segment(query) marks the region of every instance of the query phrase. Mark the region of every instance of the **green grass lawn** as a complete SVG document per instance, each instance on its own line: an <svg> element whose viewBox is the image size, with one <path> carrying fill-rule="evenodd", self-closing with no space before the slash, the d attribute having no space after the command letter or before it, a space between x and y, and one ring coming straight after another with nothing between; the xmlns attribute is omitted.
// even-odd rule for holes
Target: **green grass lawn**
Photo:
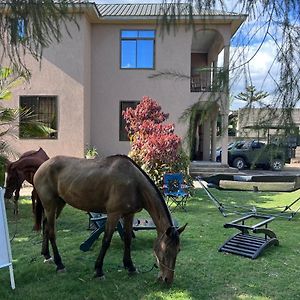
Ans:
<svg viewBox="0 0 300 300"><path fill-rule="evenodd" d="M117 233L115 234L105 259L104 268L106 280L93 279L93 267L101 245L101 240L97 241L90 251L84 253L79 250L79 245L89 236L87 215L67 205L58 221L57 230L58 230L57 241L61 256L68 272L56 274L54 265L44 264L41 254L41 235L32 231L31 201L23 198L20 204L20 210L17 223L12 213L12 206L7 207L10 235L15 237L11 243L16 287L15 292L10 289L9 273L8 268L0 269L0 299L73 299L231 299L300 299L299 279L300 275L300 212L292 221L276 218L269 226L277 235L280 245L267 250L256 260L218 252L218 248L237 230L223 228L223 224L239 217L235 215L224 218L202 190L196 190L195 195L188 203L187 212L175 211L172 215L182 225L187 222L188 226L181 237L181 251L178 256L174 283L170 289L156 282L157 269L147 272L154 263L152 247L156 231L137 231L132 247L132 257L141 274L131 277L121 268L123 245ZM231 202L242 205L254 205L264 207L272 207L285 205L300 196L300 192L284 193L263 193L227 191L220 191L212 189L213 193L224 202Z"/></svg>

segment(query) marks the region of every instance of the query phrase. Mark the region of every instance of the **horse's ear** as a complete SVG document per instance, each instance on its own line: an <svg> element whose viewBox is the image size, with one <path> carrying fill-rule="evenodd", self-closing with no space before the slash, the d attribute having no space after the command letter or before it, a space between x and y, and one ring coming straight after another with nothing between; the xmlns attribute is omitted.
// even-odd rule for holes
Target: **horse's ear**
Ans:
<svg viewBox="0 0 300 300"><path fill-rule="evenodd" d="M174 227L169 227L166 232L166 235L169 236L170 236L174 229Z"/></svg>
<svg viewBox="0 0 300 300"><path fill-rule="evenodd" d="M185 229L188 223L185 224L185 225L181 227L177 230L180 235Z"/></svg>

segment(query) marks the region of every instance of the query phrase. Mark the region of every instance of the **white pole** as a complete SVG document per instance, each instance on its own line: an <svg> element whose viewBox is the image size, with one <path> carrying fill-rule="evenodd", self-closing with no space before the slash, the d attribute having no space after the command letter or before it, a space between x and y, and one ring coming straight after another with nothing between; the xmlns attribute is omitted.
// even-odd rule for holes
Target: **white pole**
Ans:
<svg viewBox="0 0 300 300"><path fill-rule="evenodd" d="M10 276L11 286L12 289L15 289L15 284L14 275L12 263L9 267Z"/></svg>
<svg viewBox="0 0 300 300"><path fill-rule="evenodd" d="M6 212L5 208L4 199L4 189L0 188L0 237L1 242L0 255L0 268L3 267L9 267L10 276L11 288L15 290L15 283L13 270L12 261L12 257L8 229Z"/></svg>

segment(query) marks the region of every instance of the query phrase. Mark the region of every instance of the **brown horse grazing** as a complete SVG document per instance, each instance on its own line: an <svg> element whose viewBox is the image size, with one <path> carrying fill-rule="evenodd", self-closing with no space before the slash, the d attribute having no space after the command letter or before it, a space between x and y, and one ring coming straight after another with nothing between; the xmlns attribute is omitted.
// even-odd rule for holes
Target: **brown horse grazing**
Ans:
<svg viewBox="0 0 300 300"><path fill-rule="evenodd" d="M184 230L186 225L177 230L173 225L170 213L160 192L153 182L137 164L126 156L118 155L98 160L91 160L62 156L56 156L47 161L39 168L34 177L34 185L44 208L43 237L42 253L47 261L51 258L49 250L49 240L51 243L57 271L65 270L56 244L55 221L61 212L66 203L81 210L103 213L107 213L107 221L101 249L95 264L95 277L104 277L103 268L103 261L119 219L124 218L124 248L123 263L125 268L131 273L135 273L136 269L131 258L131 250L132 228L134 214L143 209L147 210L155 223L158 236L154 244L154 251L160 270L160 280L166 283L172 283L174 274L176 258L179 248L179 235ZM37 224L43 221L37 219Z"/></svg>
<svg viewBox="0 0 300 300"><path fill-rule="evenodd" d="M28 151L21 155L17 161L13 162L8 162L6 169L7 173L6 182L6 186L4 198L7 199L11 199L14 192L14 205L15 203L14 213L17 214L18 212L18 202L20 191L22 184L25 180L31 184L33 184L33 176L40 165L44 162L50 158L48 156L42 148L39 148L39 150L35 151L34 150ZM35 189L33 187L32 196L32 207L33 213L35 210L36 202L38 201Z"/></svg>

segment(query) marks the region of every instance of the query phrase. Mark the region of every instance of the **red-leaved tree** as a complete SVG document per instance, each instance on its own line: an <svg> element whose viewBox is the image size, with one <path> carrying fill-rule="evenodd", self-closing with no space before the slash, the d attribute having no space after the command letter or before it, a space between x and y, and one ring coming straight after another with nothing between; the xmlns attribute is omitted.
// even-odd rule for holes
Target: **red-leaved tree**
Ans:
<svg viewBox="0 0 300 300"><path fill-rule="evenodd" d="M161 111L161 106L154 100L146 96L145 95L135 109L131 108L127 108L123 113L123 116L126 122L126 128L131 144L131 149L128 155L134 160L149 174L156 184L161 184L162 180L162 175L167 172L176 172L180 171L186 173L188 163L188 159L181 149L181 138L174 133L174 124L164 124L169 115Z"/></svg>

